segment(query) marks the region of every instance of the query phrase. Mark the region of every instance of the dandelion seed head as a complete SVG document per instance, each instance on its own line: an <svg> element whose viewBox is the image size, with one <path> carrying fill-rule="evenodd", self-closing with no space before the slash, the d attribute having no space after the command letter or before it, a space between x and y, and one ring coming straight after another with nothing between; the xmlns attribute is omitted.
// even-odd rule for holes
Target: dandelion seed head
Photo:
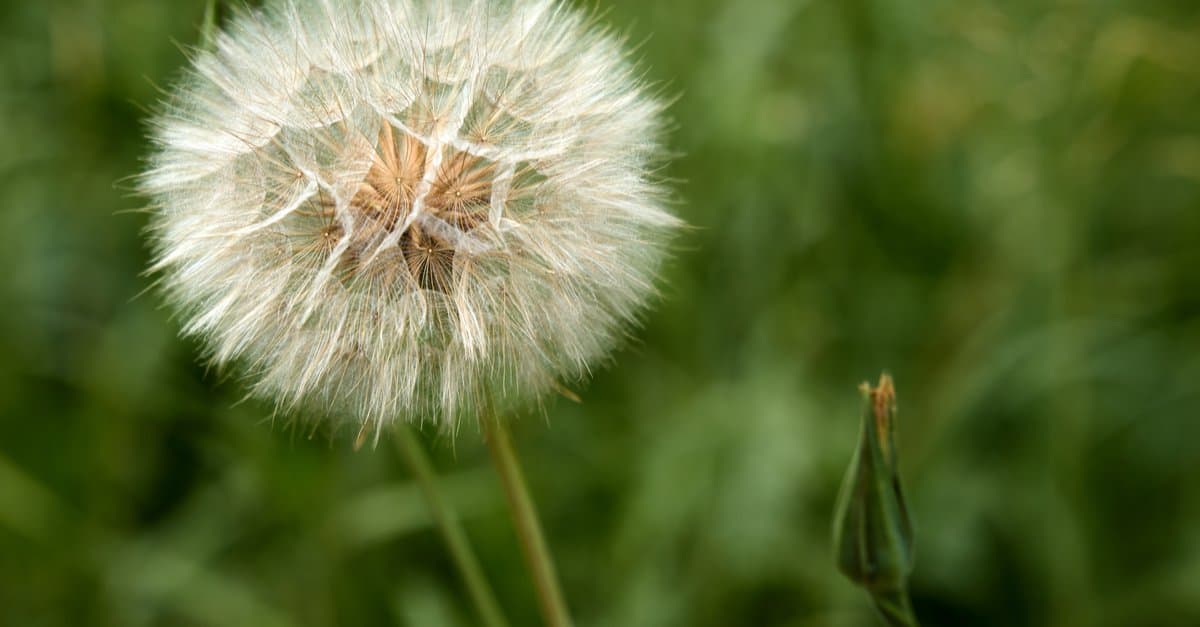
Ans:
<svg viewBox="0 0 1200 627"><path fill-rule="evenodd" d="M285 411L301 409L380 428L393 420L434 421L450 427L486 408L520 404L587 374L589 367L608 353L651 296L666 240L680 224L664 207L664 188L650 172L661 160L662 103L643 86L619 39L579 13L547 0L489 2L279 0L264 11L242 12L215 39L213 50L199 53L153 124L154 151L141 187L155 202L150 230L157 271L169 299L182 313L185 333L201 337L215 364L239 364L256 395L272 399Z"/></svg>

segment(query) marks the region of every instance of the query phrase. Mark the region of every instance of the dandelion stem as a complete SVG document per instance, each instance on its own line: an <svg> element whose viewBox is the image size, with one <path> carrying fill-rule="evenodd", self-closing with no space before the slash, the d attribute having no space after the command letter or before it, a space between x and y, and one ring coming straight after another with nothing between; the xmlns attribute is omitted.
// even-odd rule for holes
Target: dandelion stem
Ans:
<svg viewBox="0 0 1200 627"><path fill-rule="evenodd" d="M510 437L504 424L494 416L487 416L483 421L486 441L504 490L526 563L530 571L543 617L548 627L569 627L573 624L558 580L553 562L541 526Z"/></svg>
<svg viewBox="0 0 1200 627"><path fill-rule="evenodd" d="M201 28L201 41L204 48L211 50L215 47L215 39L218 17L218 0L206 0L203 20Z"/></svg>
<svg viewBox="0 0 1200 627"><path fill-rule="evenodd" d="M424 449L411 428L402 425L398 430L399 448L407 464L419 482L436 524L458 569L482 623L486 627L509 627L507 622L462 526L453 508L442 495L431 463Z"/></svg>

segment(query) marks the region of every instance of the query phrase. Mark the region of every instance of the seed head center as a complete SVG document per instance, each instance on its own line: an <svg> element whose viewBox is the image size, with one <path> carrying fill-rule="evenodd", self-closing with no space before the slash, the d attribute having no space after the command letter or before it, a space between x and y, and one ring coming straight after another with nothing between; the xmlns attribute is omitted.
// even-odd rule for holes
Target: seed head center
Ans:
<svg viewBox="0 0 1200 627"><path fill-rule="evenodd" d="M458 244L456 233L464 236L487 220L495 171L494 164L477 156L444 148L447 152L435 172L420 207L421 219L411 219L421 182L426 178L430 150L424 143L407 133L397 131L384 119L369 170L348 205L355 228L342 265L349 275L368 270L358 262L371 253L380 242L395 238L397 229L404 229L398 238L399 256L393 256L409 277L424 289L447 291ZM328 250L343 235L340 228L330 227L321 232L322 242ZM390 272L398 268L384 268Z"/></svg>

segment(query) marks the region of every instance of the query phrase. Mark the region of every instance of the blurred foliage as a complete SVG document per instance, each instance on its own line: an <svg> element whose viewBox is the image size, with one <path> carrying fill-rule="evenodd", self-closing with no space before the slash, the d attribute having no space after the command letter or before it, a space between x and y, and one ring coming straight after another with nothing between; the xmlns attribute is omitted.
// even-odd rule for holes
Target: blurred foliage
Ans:
<svg viewBox="0 0 1200 627"><path fill-rule="evenodd" d="M693 225L664 281L664 299L632 344L596 375L580 406L562 400L518 422L516 435L580 626L868 626L874 620L867 602L833 567L828 527L834 496L856 440L859 382L890 368L899 389L902 467L918 534L913 602L926 625L1200 625L1200 6L1192 0L655 0L603 1L603 17L638 41L648 76L673 95L679 210ZM144 216L126 178L141 167L145 113L185 61L179 45L195 43L204 3L143 0L0 2L0 485L0 625L468 626L474 618L417 490L391 445L353 454L350 434L311 434L270 424L270 407L242 400L242 386L201 365L145 277ZM450 441L430 435L427 441L513 623L534 626L537 614L496 481L474 432Z"/></svg>

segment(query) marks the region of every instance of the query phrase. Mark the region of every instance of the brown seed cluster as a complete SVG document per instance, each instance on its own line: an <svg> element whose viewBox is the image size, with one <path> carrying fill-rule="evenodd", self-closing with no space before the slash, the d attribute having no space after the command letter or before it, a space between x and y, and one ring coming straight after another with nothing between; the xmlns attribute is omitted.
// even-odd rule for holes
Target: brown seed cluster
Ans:
<svg viewBox="0 0 1200 627"><path fill-rule="evenodd" d="M496 164L465 152L447 151L423 199L420 211L426 220L409 220L426 172L429 149L424 143L405 133L398 132L384 120L370 169L347 207L352 213L354 227L349 244L339 260L339 268L345 280L365 271L386 273L388 279L409 281L423 289L448 292L456 249L446 229L429 228L427 224L443 225L465 235L488 218ZM329 254L346 235L337 218L333 199L323 198L320 203L326 221L318 237L320 246ZM403 227L398 243L399 255L390 250L395 262L367 263L379 245ZM406 271L406 275L396 276L397 270Z"/></svg>

